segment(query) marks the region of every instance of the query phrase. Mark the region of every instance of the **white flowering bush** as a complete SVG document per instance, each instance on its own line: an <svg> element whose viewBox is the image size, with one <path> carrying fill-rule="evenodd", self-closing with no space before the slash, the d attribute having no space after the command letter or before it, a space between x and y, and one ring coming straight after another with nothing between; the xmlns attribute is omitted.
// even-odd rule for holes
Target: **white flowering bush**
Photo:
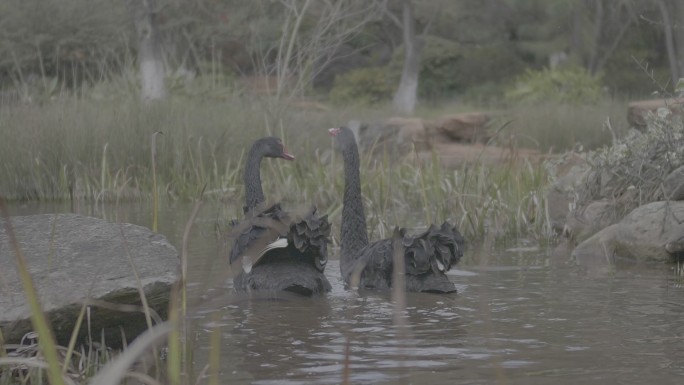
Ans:
<svg viewBox="0 0 684 385"><path fill-rule="evenodd" d="M673 116L668 108L662 108L653 113L649 113L646 118L648 128L643 132L632 130L623 139L616 139L612 146L601 148L586 155L592 169L585 184L580 185L577 191L577 206L580 208L597 199L610 199L619 202L624 213L640 205L653 201L665 199L661 186L665 178L677 167L684 165L684 127L681 116ZM620 200L621 196L628 198Z"/></svg>

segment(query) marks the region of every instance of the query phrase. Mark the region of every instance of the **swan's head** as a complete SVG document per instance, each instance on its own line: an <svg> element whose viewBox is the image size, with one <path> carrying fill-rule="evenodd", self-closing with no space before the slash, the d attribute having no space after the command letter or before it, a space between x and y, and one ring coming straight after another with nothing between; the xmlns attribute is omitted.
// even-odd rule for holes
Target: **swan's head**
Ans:
<svg viewBox="0 0 684 385"><path fill-rule="evenodd" d="M281 158L287 160L294 160L295 156L287 152L287 151L281 139L276 137L267 137L257 140L254 144L254 146L260 148L262 152L264 157Z"/></svg>
<svg viewBox="0 0 684 385"><path fill-rule="evenodd" d="M329 134L335 138L336 146L341 149L345 149L349 146L356 144L356 140L353 132L350 128L344 126L328 129Z"/></svg>

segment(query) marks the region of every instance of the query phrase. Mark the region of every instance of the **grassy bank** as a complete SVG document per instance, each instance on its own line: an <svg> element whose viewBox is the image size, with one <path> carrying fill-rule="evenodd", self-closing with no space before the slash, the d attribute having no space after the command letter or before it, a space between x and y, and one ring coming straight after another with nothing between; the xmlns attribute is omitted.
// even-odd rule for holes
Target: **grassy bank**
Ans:
<svg viewBox="0 0 684 385"><path fill-rule="evenodd" d="M162 200L186 200L194 198L201 187L206 185L205 199L225 202L238 208L242 199L242 167L246 151L254 139L269 134L281 136L298 159L294 162L269 161L264 164L264 185L270 196L297 205L314 203L338 220L342 202L343 183L340 159L335 158L326 128L343 124L352 119L375 121L391 115L389 108L350 107L344 108L301 102L275 106L258 99L225 95L221 98L173 96L164 102L142 106L136 98L114 97L108 100L82 97L64 97L43 103L6 105L0 109L0 126L3 136L0 146L0 194L13 200L48 200L75 199L100 201L152 200L151 139L153 132L161 131L156 140L156 165L157 191ZM405 154L403 162L390 161L388 157L372 157L363 155L362 178L373 235L383 235L396 224L415 226L446 219L459 223L465 235L472 240L491 233L496 238L547 237L543 190L547 177L542 165L519 162L493 167L476 163L453 169L444 168L436 158L423 163L415 161L415 154ZM572 108L561 106L521 107L497 114L493 129L510 122L494 141L560 151L574 147L580 138L593 147L610 139L610 134L600 126L608 115L618 121L619 103L607 102L602 106ZM474 108L444 105L424 107L418 114L427 118Z"/></svg>
<svg viewBox="0 0 684 385"><path fill-rule="evenodd" d="M66 199L73 193L77 198L90 199L144 196L150 193L150 135L156 131L164 132L157 142L157 172L162 190L172 198L186 198L195 193L197 186L207 183L210 190L232 187L232 172L236 170L244 150L254 138L271 133L284 136L291 146L304 156L312 143L328 140L323 128L345 121L346 113L342 111L299 110L277 116L264 113L259 104L252 100L236 98L227 101L175 98L153 105L143 106L135 99L101 100L66 98L41 105L25 104L2 108L0 112L3 140L0 144L0 175L4 181L1 193L11 199Z"/></svg>

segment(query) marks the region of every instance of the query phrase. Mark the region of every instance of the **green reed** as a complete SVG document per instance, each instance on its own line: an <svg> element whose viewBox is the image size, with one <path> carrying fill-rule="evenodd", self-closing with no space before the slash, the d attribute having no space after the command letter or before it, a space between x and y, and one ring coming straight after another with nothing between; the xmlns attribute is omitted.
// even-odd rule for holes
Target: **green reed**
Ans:
<svg viewBox="0 0 684 385"><path fill-rule="evenodd" d="M206 186L205 199L226 202L228 206L241 208L243 198L242 173L246 151L254 139L269 134L280 135L297 158L294 162L266 159L263 169L264 190L269 192L269 198L282 200L296 206L316 205L338 222L341 210L343 186L340 155L334 152L326 128L344 124L351 118L375 123L391 113L386 109L314 109L296 104L272 112L261 99L244 96L224 95L220 98L191 98L175 95L164 101L143 106L135 97L112 96L108 99L80 97L62 97L42 105L22 104L0 107L0 127L4 135L0 145L0 193L10 199L119 201L140 200L155 202L193 199L199 186ZM548 230L543 190L547 175L539 163L528 163L514 157L501 164L489 165L477 161L454 168L442 166L436 154L420 161L412 150L404 154L362 155L363 189L371 236L386 236L394 225L418 227L448 219L458 224L467 237L473 240L492 233L498 238L534 237L546 238ZM493 141L515 147L521 144L532 145L550 132L562 132L565 142L553 146L571 148L591 130L601 132L600 111L582 111L581 125L568 107L557 106L558 116L549 121L552 109L515 108L502 115L513 122L504 125ZM164 132L150 144L150 136L159 131ZM235 217L239 211L226 216Z"/></svg>

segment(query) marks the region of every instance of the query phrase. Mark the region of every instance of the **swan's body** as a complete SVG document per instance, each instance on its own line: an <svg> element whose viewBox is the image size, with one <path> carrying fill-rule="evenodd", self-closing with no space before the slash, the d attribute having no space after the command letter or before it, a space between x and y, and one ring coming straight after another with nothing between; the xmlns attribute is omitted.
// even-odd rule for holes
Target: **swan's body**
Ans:
<svg viewBox="0 0 684 385"><path fill-rule="evenodd" d="M386 290L392 287L393 259L393 239L386 239L369 243L366 231L366 223L361 195L358 148L353 133L348 127L330 129L331 135L335 136L337 147L341 150L344 161L345 183L341 230L341 253L340 262L341 274L347 286L357 282L360 289L369 289ZM407 291L445 293L456 292L455 286L445 274L463 255L464 240L456 228L445 221L441 226L432 225L423 233L413 236L408 236L403 228L398 231L402 247L405 266L405 283Z"/></svg>
<svg viewBox="0 0 684 385"><path fill-rule="evenodd" d="M236 274L234 278L234 289L239 292L250 291L287 291L305 295L309 295L329 291L332 287L323 273L327 260L327 247L330 231L330 226L326 217L317 217L315 207L304 215L294 217L281 209L280 205L265 206L260 177L260 162L263 157L278 157L288 160L295 158L286 152L280 139L270 137L257 140L249 152L245 172L245 197L246 203L244 210L246 217L242 222L235 224L233 232L235 238L229 258L230 266Z"/></svg>

